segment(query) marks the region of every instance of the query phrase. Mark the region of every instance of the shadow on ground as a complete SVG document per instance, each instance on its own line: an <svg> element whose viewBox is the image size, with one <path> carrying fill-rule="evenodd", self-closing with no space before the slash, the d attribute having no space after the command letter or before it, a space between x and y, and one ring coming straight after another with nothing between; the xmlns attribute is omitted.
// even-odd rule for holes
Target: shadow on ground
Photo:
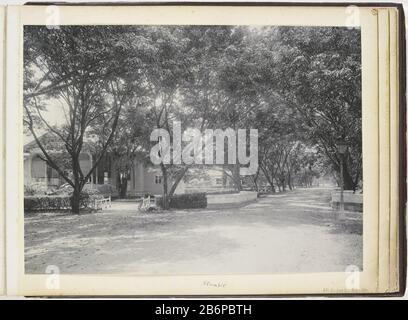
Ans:
<svg viewBox="0 0 408 320"><path fill-rule="evenodd" d="M57 265L62 273L109 273L166 274L258 273L323 272L344 271L348 265L362 266L362 242L361 229L357 226L344 226L333 222L333 213L328 204L330 197L330 189L298 189L292 192L268 196L257 202L241 208L218 210L179 210L175 211L142 213L131 207L115 209L83 215L49 214L39 214L25 217L25 265L27 273L44 273L47 265Z"/></svg>

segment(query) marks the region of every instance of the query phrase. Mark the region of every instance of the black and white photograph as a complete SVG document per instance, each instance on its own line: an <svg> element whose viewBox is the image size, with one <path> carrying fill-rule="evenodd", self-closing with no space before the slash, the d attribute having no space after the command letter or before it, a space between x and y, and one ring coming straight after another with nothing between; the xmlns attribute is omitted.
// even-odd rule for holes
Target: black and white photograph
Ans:
<svg viewBox="0 0 408 320"><path fill-rule="evenodd" d="M359 27L238 25L24 25L23 91L24 221L24 269L26 274L47 274L52 270L61 274L206 275L279 274L363 271L363 204L361 31Z"/></svg>

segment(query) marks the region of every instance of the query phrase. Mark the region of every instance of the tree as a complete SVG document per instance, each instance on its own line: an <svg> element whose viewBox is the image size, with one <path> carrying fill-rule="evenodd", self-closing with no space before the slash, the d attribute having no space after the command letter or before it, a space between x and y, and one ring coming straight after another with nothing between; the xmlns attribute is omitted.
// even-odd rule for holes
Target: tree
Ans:
<svg viewBox="0 0 408 320"><path fill-rule="evenodd" d="M170 152L174 152L173 130L174 132L173 121L178 121L182 132L188 128L194 128L202 133L207 129L217 126L220 111L225 107L225 97L219 88L219 74L218 70L224 61L225 51L229 45L235 38L231 38L232 28L221 26L214 27L202 26L190 26L188 27L163 27L149 28L149 38L156 50L152 58L154 63L145 74L150 100L148 116L152 128L165 129L170 135ZM160 167L163 175L163 189L164 207L166 208L178 185L193 165L174 161L169 164L161 163ZM189 143L182 141L184 147Z"/></svg>
<svg viewBox="0 0 408 320"><path fill-rule="evenodd" d="M140 27L129 37L127 46L132 48L140 46L140 38L143 37L146 46L152 49L149 55L141 59L142 62L145 67L140 70L145 98L144 103L146 107L146 124L150 129L166 129L172 137L173 121L180 119L182 112L178 101L181 84L188 75L185 58L186 47L189 40L183 37L180 27ZM164 209L168 207L169 201L188 168L186 166L160 163L160 167L163 178L163 203ZM144 139L148 145L147 150L151 144L149 136Z"/></svg>
<svg viewBox="0 0 408 320"><path fill-rule="evenodd" d="M235 27L230 30L230 39L222 57L218 68L219 72L218 91L221 96L222 105L218 111L215 125L224 129L229 128L236 130L244 128L251 128L262 129L253 120L257 113L257 109L262 106L264 89L262 82L265 75L265 67L269 58L269 54L264 41L260 41L260 35L264 32L246 27ZM236 191L242 190L240 171L241 166L237 158L234 164L228 164L224 165L224 172L233 181Z"/></svg>
<svg viewBox="0 0 408 320"><path fill-rule="evenodd" d="M34 138L42 152L43 160L61 176L73 189L71 205L73 213L79 213L81 192L83 188L105 153L114 136L122 106L127 100L132 89L127 80L123 68L125 57L119 43L117 30L106 27L63 26L58 29L51 29L41 26L30 26L25 28L24 36L25 42L25 67L24 108L25 112L24 123ZM106 134L101 136L98 141L101 147L100 151L94 160L90 172L83 172L79 162L80 155L83 150L85 138L94 121L102 124L101 128ZM57 139L69 157L68 170L57 160L58 156L47 150L40 140L35 126L40 126L45 129ZM43 115L49 101L60 102L64 123L59 124L53 124ZM45 102L41 103L42 98Z"/></svg>

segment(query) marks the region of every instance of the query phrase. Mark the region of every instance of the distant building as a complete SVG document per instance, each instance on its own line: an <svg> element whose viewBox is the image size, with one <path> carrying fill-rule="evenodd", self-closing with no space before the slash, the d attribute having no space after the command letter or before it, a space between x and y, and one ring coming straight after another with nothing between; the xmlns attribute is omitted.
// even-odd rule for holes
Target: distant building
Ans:
<svg viewBox="0 0 408 320"><path fill-rule="evenodd" d="M43 159L41 150L34 150L31 152L24 152L24 185L39 184L44 185L50 188L55 188L65 183L65 180L59 175L57 171L49 166ZM92 164L92 155L87 153L80 154L80 161L81 169L85 172L89 172ZM91 176L90 182L92 182L92 178Z"/></svg>

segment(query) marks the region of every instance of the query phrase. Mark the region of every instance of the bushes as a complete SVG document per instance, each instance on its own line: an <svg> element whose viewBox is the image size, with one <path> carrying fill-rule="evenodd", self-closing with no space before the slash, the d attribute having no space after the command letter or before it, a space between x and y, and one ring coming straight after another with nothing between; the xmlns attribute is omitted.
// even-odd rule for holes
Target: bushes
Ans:
<svg viewBox="0 0 408 320"><path fill-rule="evenodd" d="M169 208L179 209L202 208L207 208L207 200L206 193L190 193L192 194L187 194L173 195L170 201ZM162 203L162 197L156 197L156 204L161 207L163 206Z"/></svg>
<svg viewBox="0 0 408 320"><path fill-rule="evenodd" d="M24 209L26 212L39 211L64 210L71 210L71 197L67 195L38 195L36 196L24 196ZM84 209L93 207L95 200L103 198L103 196L99 194L93 194L91 195L87 194L83 194L80 201L80 207Z"/></svg>
<svg viewBox="0 0 408 320"><path fill-rule="evenodd" d="M61 209L69 209L71 205L70 202L70 197L62 195L51 196L41 195L35 196L25 196L24 201L24 211L37 211Z"/></svg>
<svg viewBox="0 0 408 320"><path fill-rule="evenodd" d="M71 210L71 197L74 189L68 184L62 185L56 190L51 193L47 194L44 192L39 192L39 188L34 189L32 186L25 187L24 209L26 212L35 211L44 211L67 210ZM115 187L111 185L98 185L86 184L83 189L81 194L80 205L81 209L93 208L95 199L102 199L111 196L111 198L117 197L118 194Z"/></svg>
<svg viewBox="0 0 408 320"><path fill-rule="evenodd" d="M96 184L92 186L101 194L105 197L105 198L110 196L113 199L118 198L119 196L118 192L115 186L114 186L110 184ZM84 190L87 186L89 185L85 185ZM91 187L90 185L89 187Z"/></svg>

